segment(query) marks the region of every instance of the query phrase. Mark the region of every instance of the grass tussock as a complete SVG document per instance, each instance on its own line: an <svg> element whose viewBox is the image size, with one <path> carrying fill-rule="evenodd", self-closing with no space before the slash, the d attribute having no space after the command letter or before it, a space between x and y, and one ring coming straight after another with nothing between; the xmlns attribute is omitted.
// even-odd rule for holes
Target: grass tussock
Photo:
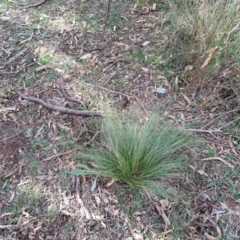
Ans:
<svg viewBox="0 0 240 240"><path fill-rule="evenodd" d="M240 38L240 24L239 22L240 14L239 10L240 6L240 2L236 0L168 0L169 10L166 14L165 21L162 28L164 34L168 37L167 44L165 44L166 55L166 65L172 69L177 70L183 70L189 65L193 66L192 72L196 81L210 74L216 73L222 67L226 67L234 64L239 66L240 58L240 50L239 46ZM196 72L198 73L196 79Z"/></svg>
<svg viewBox="0 0 240 240"><path fill-rule="evenodd" d="M79 165L80 169L74 169L71 173L75 175L86 175L90 174L107 177L116 180L124 181L130 188L156 192L161 195L166 196L167 192L159 183L159 178L172 178L179 177L187 167L187 160L186 147L190 142L192 138L182 130L159 121L157 117L151 117L148 121L143 124L136 122L131 122L123 123L118 119L109 119L105 120L103 134L101 141L95 148L89 148L85 149L78 154L78 157L86 161L94 167L90 167L85 164Z"/></svg>

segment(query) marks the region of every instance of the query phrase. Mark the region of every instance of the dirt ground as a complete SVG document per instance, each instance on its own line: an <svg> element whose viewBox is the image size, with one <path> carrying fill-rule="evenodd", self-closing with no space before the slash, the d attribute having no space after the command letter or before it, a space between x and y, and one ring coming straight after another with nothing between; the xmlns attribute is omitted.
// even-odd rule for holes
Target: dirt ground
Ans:
<svg viewBox="0 0 240 240"><path fill-rule="evenodd" d="M133 3L113 1L111 8L116 13L109 16L109 23L103 33L106 10L106 4L101 1L82 2L84 11L80 12L78 1L53 1L44 1L41 5L28 7L34 1L5 1L1 2L0 29L0 195L0 239L38 240L43 239L120 239L124 240L159 239L240 239L239 221L240 217L240 163L239 159L240 149L239 110L240 94L239 77L231 65L219 70L218 76L207 76L200 87L196 87L197 96L185 91L186 81L178 74L162 68L160 56L155 55L163 42L158 39L161 20L165 13L162 9L152 10L151 6L137 7ZM72 176L66 173L79 165L79 159L75 159L75 153L79 151L80 146L94 147L94 142L99 140L98 136L101 126L101 117L90 117L65 114L42 105L37 102L25 100L19 96L18 91L28 97L34 97L49 104L79 111L84 110L107 113L111 108L125 115L131 113L138 116L140 121L144 121L149 115L156 113L166 120L189 130L195 139L201 141L198 147L192 149L193 157L189 164L189 170L182 180L164 180L164 184L170 189L178 192L179 198L171 201L158 196L148 196L128 191L123 183L115 183L108 188L109 179L92 177ZM227 78L231 80L228 85L224 84Z"/></svg>

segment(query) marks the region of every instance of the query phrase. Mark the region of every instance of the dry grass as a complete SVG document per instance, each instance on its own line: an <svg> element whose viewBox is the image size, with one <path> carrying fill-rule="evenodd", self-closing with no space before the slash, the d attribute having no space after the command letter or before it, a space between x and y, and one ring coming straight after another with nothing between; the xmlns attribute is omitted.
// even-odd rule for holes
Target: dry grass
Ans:
<svg viewBox="0 0 240 240"><path fill-rule="evenodd" d="M163 32L167 34L168 38L168 43L166 47L168 59L167 60L166 65L170 64L174 68L184 72L185 69L184 77L189 83L190 90L203 82L208 77L217 76L219 69L235 65L235 74L238 74L239 64L239 49L238 44L240 39L239 10L240 5L238 1L226 1L228 0L212 1L207 0L201 1L195 1L183 0L181 1L168 1L170 9L165 18L165 22L163 26Z"/></svg>

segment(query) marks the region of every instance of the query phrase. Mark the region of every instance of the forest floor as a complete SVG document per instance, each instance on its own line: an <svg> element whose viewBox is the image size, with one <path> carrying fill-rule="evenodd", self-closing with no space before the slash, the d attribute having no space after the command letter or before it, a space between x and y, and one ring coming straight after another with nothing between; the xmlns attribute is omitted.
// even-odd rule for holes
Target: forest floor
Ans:
<svg viewBox="0 0 240 240"><path fill-rule="evenodd" d="M160 53L162 46L171 40L160 31L168 6L162 2L155 5L140 6L127 1L112 1L108 18L106 15L107 2L97 1L79 1L71 0L67 1L53 0L44 1L41 5L28 7L33 2L3 0L0 4L0 147L0 239L119 239L126 240L137 239L240 239L240 130L239 126L240 114L240 88L239 73L234 72L231 65L219 70L216 76L204 76L204 81L199 88L197 84L188 88L187 75L193 67L185 63L176 72L166 67ZM195 138L201 141L201 145L194 149L188 172L181 181L172 180L171 189L179 192L179 198L171 201L157 196L146 196L139 193L130 193L124 190L124 186L118 183L107 186L109 179L91 177L72 176L66 173L75 168L79 160L73 157L79 145L88 145L94 148L94 142L99 140L97 134L100 130L102 117L96 116L88 117L62 113L43 106L38 103L26 100L19 96L18 91L26 96L37 98L49 104L70 108L76 111L85 110L108 113L110 108L121 113L137 115L142 121L155 112L179 126L188 129ZM226 83L225 79L231 77L232 81Z"/></svg>

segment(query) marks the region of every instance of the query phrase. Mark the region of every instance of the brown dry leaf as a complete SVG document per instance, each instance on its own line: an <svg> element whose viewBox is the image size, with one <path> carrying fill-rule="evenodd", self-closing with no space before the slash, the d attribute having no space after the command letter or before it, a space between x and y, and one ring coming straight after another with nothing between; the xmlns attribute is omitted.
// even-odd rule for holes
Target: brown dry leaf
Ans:
<svg viewBox="0 0 240 240"><path fill-rule="evenodd" d="M208 51L209 53L209 54L207 58L201 67L201 69L207 66L212 59L215 53L218 49L218 45L217 47L213 48Z"/></svg>
<svg viewBox="0 0 240 240"><path fill-rule="evenodd" d="M127 48L130 46L126 44L121 42L114 42L114 45L117 46L122 47L120 46L125 46Z"/></svg>
<svg viewBox="0 0 240 240"><path fill-rule="evenodd" d="M208 176L209 175L202 170L197 170L197 174L198 172L201 176L202 175Z"/></svg>
<svg viewBox="0 0 240 240"><path fill-rule="evenodd" d="M234 166L230 163L220 157L212 157L208 158L202 159L202 161L211 160L219 160L220 161L229 167L233 169L234 169Z"/></svg>
<svg viewBox="0 0 240 240"><path fill-rule="evenodd" d="M182 95L184 98L188 103L190 106L192 104L191 100L184 94L182 92Z"/></svg>
<svg viewBox="0 0 240 240"><path fill-rule="evenodd" d="M142 45L142 46L146 46L150 44L150 41L145 41Z"/></svg>
<svg viewBox="0 0 240 240"><path fill-rule="evenodd" d="M232 151L235 155L236 156L238 156L238 154L235 149L232 142L231 137L231 135L228 140L228 142L230 146Z"/></svg>
<svg viewBox="0 0 240 240"><path fill-rule="evenodd" d="M209 111L212 113L216 111L218 107L219 106L213 108Z"/></svg>
<svg viewBox="0 0 240 240"><path fill-rule="evenodd" d="M86 207L83 206L82 209L87 219L90 220L91 218L91 216L89 212L86 208Z"/></svg>
<svg viewBox="0 0 240 240"><path fill-rule="evenodd" d="M92 55L93 54L90 53L86 54L79 58L82 60L90 59L92 56Z"/></svg>
<svg viewBox="0 0 240 240"><path fill-rule="evenodd" d="M221 235L222 237L221 232L221 231L219 227L217 225L216 228L218 235L217 237L212 236L207 233L206 233L203 235L207 237L207 239L212 240L217 240L221 239Z"/></svg>
<svg viewBox="0 0 240 240"><path fill-rule="evenodd" d="M106 184L106 187L110 187L115 181L113 178L111 181Z"/></svg>
<svg viewBox="0 0 240 240"><path fill-rule="evenodd" d="M76 161L71 161L66 165L69 167L71 167L75 165Z"/></svg>
<svg viewBox="0 0 240 240"><path fill-rule="evenodd" d="M12 107L6 107L0 108L0 114L2 112L13 111L17 111L18 109L18 108L14 106Z"/></svg>
<svg viewBox="0 0 240 240"><path fill-rule="evenodd" d="M191 65L187 65L185 68L186 71L189 71L193 69L193 66Z"/></svg>
<svg viewBox="0 0 240 240"><path fill-rule="evenodd" d="M42 70L51 69L52 69L56 68L52 65L48 64L46 65L40 66L35 69L36 72L38 72Z"/></svg>
<svg viewBox="0 0 240 240"><path fill-rule="evenodd" d="M233 210L229 207L228 206L226 203L222 202L220 202L220 203L223 208L223 209L227 210L230 214L238 216L240 216L240 211L234 210Z"/></svg>
<svg viewBox="0 0 240 240"><path fill-rule="evenodd" d="M197 170L194 166L190 165L189 166L193 171L197 172L201 175L209 176L207 175L209 174L207 174L202 170Z"/></svg>
<svg viewBox="0 0 240 240"><path fill-rule="evenodd" d="M161 205L165 211L166 210L167 210L169 206L169 201L166 199L162 199L163 200L160 200Z"/></svg>
<svg viewBox="0 0 240 240"><path fill-rule="evenodd" d="M152 8L152 10L156 10L156 3L153 3Z"/></svg>
<svg viewBox="0 0 240 240"><path fill-rule="evenodd" d="M131 229L131 233L132 235L135 240L143 240L144 239L141 233L138 233L140 232L136 229Z"/></svg>
<svg viewBox="0 0 240 240"><path fill-rule="evenodd" d="M98 196L94 196L98 207L102 206L101 205L101 201L99 197Z"/></svg>
<svg viewBox="0 0 240 240"><path fill-rule="evenodd" d="M160 205L156 204L156 207L158 211L159 215L161 215L165 223L165 230L166 230L169 228L167 227L171 225L170 221L166 215L164 209L165 211L165 209L167 202L164 202L165 206L164 205L158 206Z"/></svg>
<svg viewBox="0 0 240 240"><path fill-rule="evenodd" d="M102 193L101 196L101 198L106 205L109 203L108 199L104 193Z"/></svg>
<svg viewBox="0 0 240 240"><path fill-rule="evenodd" d="M168 234L174 230L174 228L172 229L170 229L161 233L160 232L159 238L163 239L161 238Z"/></svg>
<svg viewBox="0 0 240 240"><path fill-rule="evenodd" d="M105 208L105 212L106 211L110 213L114 216L118 216L119 212L119 209L114 209L114 206L108 206Z"/></svg>

